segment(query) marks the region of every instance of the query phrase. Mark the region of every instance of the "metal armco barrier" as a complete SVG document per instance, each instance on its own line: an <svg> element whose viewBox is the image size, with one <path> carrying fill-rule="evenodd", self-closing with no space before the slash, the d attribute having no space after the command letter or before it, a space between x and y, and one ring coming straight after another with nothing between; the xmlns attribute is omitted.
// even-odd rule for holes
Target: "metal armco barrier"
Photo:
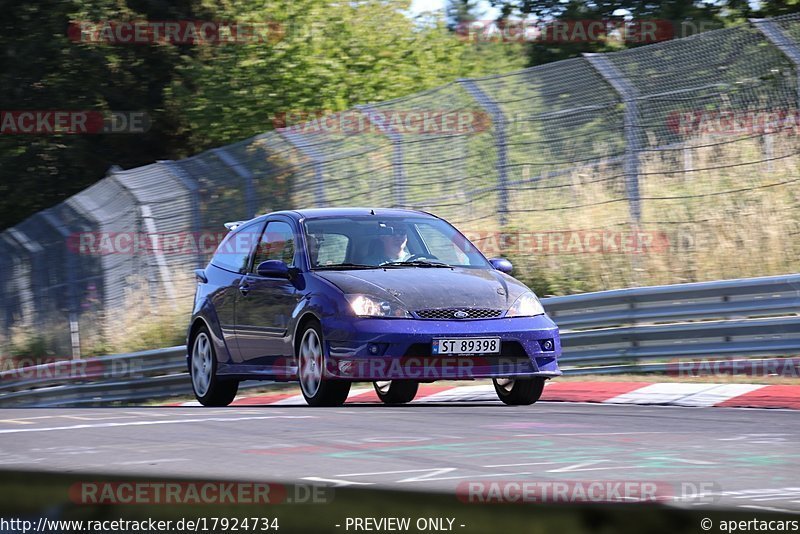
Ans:
<svg viewBox="0 0 800 534"><path fill-rule="evenodd" d="M699 362L732 357L790 356L800 354L800 274L780 276L625 289L542 299L545 308L561 328L563 352L560 362L565 374L667 373L679 370L681 359ZM185 361L185 346L81 360L65 361L0 372L0 406L74 406L132 402L192 394ZM767 369L797 368L795 359L773 358L758 360ZM725 360L721 365L733 373L741 360ZM242 387L270 387L267 382L245 382Z"/></svg>

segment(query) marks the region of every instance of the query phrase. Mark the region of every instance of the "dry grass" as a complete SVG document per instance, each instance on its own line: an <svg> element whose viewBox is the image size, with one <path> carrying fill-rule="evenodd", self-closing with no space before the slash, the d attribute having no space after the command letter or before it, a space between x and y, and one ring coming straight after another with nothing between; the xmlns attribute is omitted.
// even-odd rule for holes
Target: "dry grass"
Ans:
<svg viewBox="0 0 800 534"><path fill-rule="evenodd" d="M172 280L172 285L175 289L176 298L172 301L163 291L153 294L144 281L132 284L130 289L126 291L124 306L117 312L107 315L102 334L98 339L100 348L107 353L131 352L185 344L185 336L191 314L194 291L194 276L180 275ZM96 352L91 345L87 344L88 352Z"/></svg>
<svg viewBox="0 0 800 534"><path fill-rule="evenodd" d="M502 246L497 250L498 243L476 242L491 255L505 255L515 263L515 274L544 295L556 295L615 288L783 274L800 271L800 184L798 177L800 142L787 134L773 134L772 162L759 139L732 140L716 138L695 139L692 149L663 152L644 152L640 159L641 224L632 225L624 179L620 165L597 165L578 169L568 175L539 181L532 189L512 191L510 224L500 229L495 219L458 225L466 231L516 233L567 232L566 236L607 233L627 237L641 231L654 245L640 247L636 253L615 250L592 252L581 246L565 247Z"/></svg>

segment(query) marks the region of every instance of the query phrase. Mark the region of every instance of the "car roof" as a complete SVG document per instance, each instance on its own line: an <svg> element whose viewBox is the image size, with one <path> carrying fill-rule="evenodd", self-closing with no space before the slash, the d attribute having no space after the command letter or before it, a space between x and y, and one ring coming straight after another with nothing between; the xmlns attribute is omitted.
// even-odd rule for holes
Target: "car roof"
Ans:
<svg viewBox="0 0 800 534"><path fill-rule="evenodd" d="M341 208L316 208L304 209L281 211L268 214L266 216L275 215L289 215L296 219L310 219L341 216L368 216L373 215L377 217L400 216L421 216L435 218L432 214L416 210L385 208L347 207Z"/></svg>

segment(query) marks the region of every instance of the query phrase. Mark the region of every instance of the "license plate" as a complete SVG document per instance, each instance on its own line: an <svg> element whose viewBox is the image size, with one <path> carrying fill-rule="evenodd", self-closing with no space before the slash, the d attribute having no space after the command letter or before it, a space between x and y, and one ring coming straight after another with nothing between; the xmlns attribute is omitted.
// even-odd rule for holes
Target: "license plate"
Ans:
<svg viewBox="0 0 800 534"><path fill-rule="evenodd" d="M453 339L433 339L432 354L487 354L500 352L500 338L457 338Z"/></svg>

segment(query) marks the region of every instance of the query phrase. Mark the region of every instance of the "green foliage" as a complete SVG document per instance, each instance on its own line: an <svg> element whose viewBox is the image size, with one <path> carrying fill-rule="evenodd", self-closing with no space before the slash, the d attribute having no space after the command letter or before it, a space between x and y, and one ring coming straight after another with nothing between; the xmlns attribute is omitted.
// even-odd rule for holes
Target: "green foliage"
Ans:
<svg viewBox="0 0 800 534"><path fill-rule="evenodd" d="M221 16L237 15L244 19L277 21L282 27L283 36L273 45L223 46L204 50L204 56L184 64L181 78L192 80L192 86L175 84L170 91L188 118L193 144L201 146L220 145L270 129L284 114L311 115L344 110L359 104L387 100L437 86L457 78L511 70L523 66L520 56L506 49L479 51L447 31L443 19L436 18L417 24L404 13L410 2L403 0L375 0L325 5L313 0L272 2L268 5L238 5Z"/></svg>

